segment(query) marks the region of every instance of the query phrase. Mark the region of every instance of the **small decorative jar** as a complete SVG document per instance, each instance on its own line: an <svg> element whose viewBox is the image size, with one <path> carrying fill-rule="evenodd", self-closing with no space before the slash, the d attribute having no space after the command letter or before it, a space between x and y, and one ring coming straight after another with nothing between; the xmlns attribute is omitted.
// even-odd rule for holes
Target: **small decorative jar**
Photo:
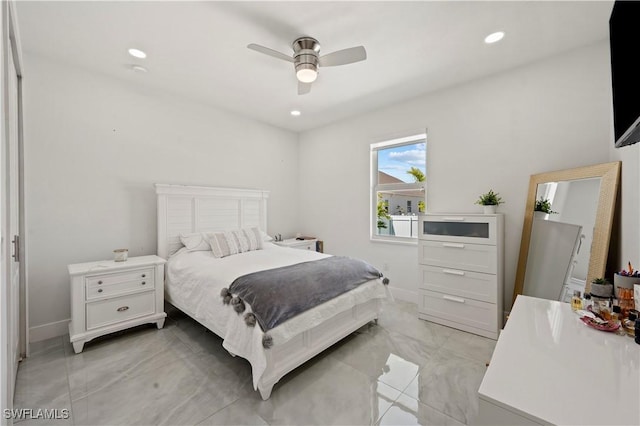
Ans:
<svg viewBox="0 0 640 426"><path fill-rule="evenodd" d="M114 256L114 261L117 262L123 262L127 260L128 256L128 249L115 249L117 250L113 250Z"/></svg>

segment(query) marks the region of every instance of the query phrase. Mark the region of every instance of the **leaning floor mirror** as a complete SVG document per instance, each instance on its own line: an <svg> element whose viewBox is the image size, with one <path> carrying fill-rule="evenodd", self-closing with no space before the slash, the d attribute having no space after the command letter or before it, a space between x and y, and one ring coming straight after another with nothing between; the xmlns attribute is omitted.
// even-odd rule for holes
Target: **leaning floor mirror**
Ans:
<svg viewBox="0 0 640 426"><path fill-rule="evenodd" d="M577 168L531 175L526 205L520 251L513 297L514 302L518 294L522 294L541 298L564 301L571 297L574 289L589 293L591 280L604 276L620 175L621 162L612 162Z"/></svg>

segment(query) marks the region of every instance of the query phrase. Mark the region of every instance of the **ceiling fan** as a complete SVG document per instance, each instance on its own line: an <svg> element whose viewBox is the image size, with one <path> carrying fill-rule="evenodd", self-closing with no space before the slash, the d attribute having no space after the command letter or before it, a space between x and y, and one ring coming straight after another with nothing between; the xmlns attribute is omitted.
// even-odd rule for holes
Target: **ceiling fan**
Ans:
<svg viewBox="0 0 640 426"><path fill-rule="evenodd" d="M294 64L298 81L298 94L302 95L310 92L312 82L316 80L319 71L319 67L326 67L344 65L361 61L366 60L366 50L362 45L337 51L319 57L320 45L316 39L309 37L301 37L292 42L293 54L291 56L263 46L255 44L248 44L248 48Z"/></svg>

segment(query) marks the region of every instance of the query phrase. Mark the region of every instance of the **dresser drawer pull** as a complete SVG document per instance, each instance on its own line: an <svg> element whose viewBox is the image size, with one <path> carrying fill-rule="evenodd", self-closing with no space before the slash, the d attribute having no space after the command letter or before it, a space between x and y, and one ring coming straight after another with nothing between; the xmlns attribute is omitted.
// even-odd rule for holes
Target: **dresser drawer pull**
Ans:
<svg viewBox="0 0 640 426"><path fill-rule="evenodd" d="M444 294L443 299L459 303L465 303L465 299L455 297L446 295L445 296Z"/></svg>
<svg viewBox="0 0 640 426"><path fill-rule="evenodd" d="M146 277L146 274L142 274L141 277L144 278Z"/></svg>
<svg viewBox="0 0 640 426"><path fill-rule="evenodd" d="M101 280L99 281L98 282L99 285L103 283L103 281Z"/></svg>
<svg viewBox="0 0 640 426"><path fill-rule="evenodd" d="M104 292L103 291L103 290L101 287L99 290L98 288L98 293Z"/></svg>
<svg viewBox="0 0 640 426"><path fill-rule="evenodd" d="M465 274L465 272L461 271L444 269L441 271L445 274L456 275L460 276L464 276Z"/></svg>
<svg viewBox="0 0 640 426"><path fill-rule="evenodd" d="M123 312L129 309L129 306L123 306L118 308L117 309L118 312Z"/></svg>
<svg viewBox="0 0 640 426"><path fill-rule="evenodd" d="M443 220L446 221L465 221L465 218L463 217L444 217Z"/></svg>
<svg viewBox="0 0 640 426"><path fill-rule="evenodd" d="M141 284L144 285L147 283L144 281L142 281Z"/></svg>
<svg viewBox="0 0 640 426"><path fill-rule="evenodd" d="M464 248L465 246L464 244L456 243L443 243L443 247L454 248Z"/></svg>

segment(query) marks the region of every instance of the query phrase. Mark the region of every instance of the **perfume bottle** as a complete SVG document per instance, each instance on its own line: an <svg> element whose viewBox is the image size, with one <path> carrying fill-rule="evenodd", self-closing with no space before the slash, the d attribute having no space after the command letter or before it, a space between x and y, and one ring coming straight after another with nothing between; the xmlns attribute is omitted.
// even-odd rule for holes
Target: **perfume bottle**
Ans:
<svg viewBox="0 0 640 426"><path fill-rule="evenodd" d="M582 302L583 306L582 309L587 310L592 310L592 301L591 296L589 293L585 293L583 297Z"/></svg>
<svg viewBox="0 0 640 426"><path fill-rule="evenodd" d="M576 311L582 309L583 305L582 303L581 292L577 290L575 290L573 296L571 300L571 307L573 311Z"/></svg>
<svg viewBox="0 0 640 426"><path fill-rule="evenodd" d="M622 312L620 306L616 305L615 304L612 308L612 310L611 321L618 326L618 329L616 330L616 334L620 335L624 335L626 334L622 321L623 321Z"/></svg>

